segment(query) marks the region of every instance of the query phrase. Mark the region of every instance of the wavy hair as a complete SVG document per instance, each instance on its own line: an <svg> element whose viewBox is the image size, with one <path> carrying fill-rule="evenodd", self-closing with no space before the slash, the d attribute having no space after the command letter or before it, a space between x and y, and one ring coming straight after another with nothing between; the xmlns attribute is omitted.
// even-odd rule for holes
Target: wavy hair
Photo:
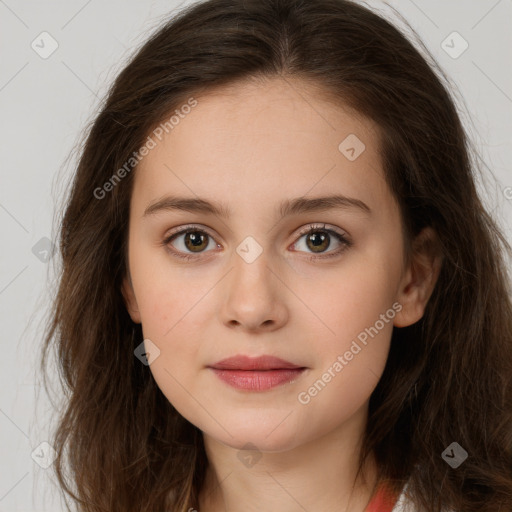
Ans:
<svg viewBox="0 0 512 512"><path fill-rule="evenodd" d="M127 270L127 233L131 192L136 166L101 199L97 191L141 148L152 129L190 98L208 90L250 79L295 77L321 89L329 97L375 121L381 132L381 152L386 180L400 206L406 244L428 225L436 231L444 259L439 277L422 319L409 327L394 328L387 365L371 399L359 468L371 452L376 456L379 482L387 482L396 493L405 488L419 511L438 512L448 507L457 512L492 512L512 510L512 313L506 258L511 248L478 196L475 183L479 166L449 90L449 81L424 46L417 48L401 30L365 6L346 0L209 0L188 6L156 30L134 54L116 78L88 130L59 225L59 247L62 260L57 290L44 334L40 368L46 373L50 349L54 349L60 382L67 396L51 443L58 453L53 466L63 493L82 512L119 511L150 512L168 510L183 512L197 506L208 463L200 430L183 418L159 390L148 368L133 356L142 339L141 325L131 322L120 289ZM470 454L461 466L453 470L440 455L454 440Z"/></svg>

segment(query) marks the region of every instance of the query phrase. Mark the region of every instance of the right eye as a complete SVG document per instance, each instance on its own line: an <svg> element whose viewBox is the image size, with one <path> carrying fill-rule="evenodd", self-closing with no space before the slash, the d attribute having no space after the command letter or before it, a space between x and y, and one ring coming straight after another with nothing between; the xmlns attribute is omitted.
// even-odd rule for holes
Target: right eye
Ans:
<svg viewBox="0 0 512 512"><path fill-rule="evenodd" d="M163 243L169 250L172 254L180 258L187 259L195 258L198 255L204 252L210 252L205 250L210 246L210 248L219 247L219 246L208 232L196 226L187 226L173 233L166 237Z"/></svg>

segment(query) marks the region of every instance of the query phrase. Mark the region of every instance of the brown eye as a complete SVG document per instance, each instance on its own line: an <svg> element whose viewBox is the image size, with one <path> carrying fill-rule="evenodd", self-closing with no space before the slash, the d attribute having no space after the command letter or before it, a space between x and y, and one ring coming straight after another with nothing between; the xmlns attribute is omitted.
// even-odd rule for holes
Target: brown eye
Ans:
<svg viewBox="0 0 512 512"><path fill-rule="evenodd" d="M353 244L348 239L340 233L331 229L326 229L324 225L310 227L302 232L299 240L293 244L294 250L298 250L315 254L319 254L319 256L312 256L311 259L335 257ZM305 243L300 242L303 238Z"/></svg>
<svg viewBox="0 0 512 512"><path fill-rule="evenodd" d="M330 242L330 236L325 232L316 231L310 234L306 235L306 243L309 248L315 252L322 252L329 248Z"/></svg>
<svg viewBox="0 0 512 512"><path fill-rule="evenodd" d="M185 233L184 243L185 247L193 252L200 252L208 245L207 240L208 235L202 232L198 231L194 231Z"/></svg>
<svg viewBox="0 0 512 512"><path fill-rule="evenodd" d="M163 245L167 246L170 251L175 255L187 259L195 256L193 255L207 252L208 247L213 248L217 246L212 236L204 230L189 227L171 235L163 241Z"/></svg>

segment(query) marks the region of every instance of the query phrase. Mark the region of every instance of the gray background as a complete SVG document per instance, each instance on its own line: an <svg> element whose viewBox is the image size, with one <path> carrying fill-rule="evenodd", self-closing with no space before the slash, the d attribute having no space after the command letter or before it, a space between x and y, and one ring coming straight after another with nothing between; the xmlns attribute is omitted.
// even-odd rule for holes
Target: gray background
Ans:
<svg viewBox="0 0 512 512"><path fill-rule="evenodd" d="M1 151L0 226L1 233L0 304L2 327L0 371L0 511L64 511L49 480L50 469L44 469L34 460L48 460L48 447L39 445L48 438L52 418L50 405L42 391L36 365L41 343L42 322L50 296L49 288L57 258L51 258L51 240L55 239L54 217L56 208L61 206L75 160L71 150L80 141L86 123L92 119L107 88L130 54L175 8L192 2L167 1L75 0L70 1L0 0L1 65L0 69ZM507 238L511 241L512 187L511 163L512 88L511 43L512 0L447 1L396 0L390 2L416 30L452 81L461 114L469 132L483 159L484 179L479 185L486 204L502 226ZM381 1L367 2L400 25L392 11ZM41 58L51 49L52 39L59 45L54 54ZM469 47L459 55L465 44Z"/></svg>

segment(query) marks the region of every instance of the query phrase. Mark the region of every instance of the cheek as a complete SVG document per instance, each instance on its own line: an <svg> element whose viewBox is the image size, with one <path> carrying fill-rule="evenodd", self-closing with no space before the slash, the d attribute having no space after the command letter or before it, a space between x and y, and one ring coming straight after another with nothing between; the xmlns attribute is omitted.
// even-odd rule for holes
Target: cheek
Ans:
<svg viewBox="0 0 512 512"><path fill-rule="evenodd" d="M317 298L317 310L322 312L322 319L329 328L322 331L326 333L314 342L315 365L299 391L297 401L308 419L308 428L313 432L320 430L327 431L353 415L367 402L379 381L387 361L396 310L393 306L393 297L390 291L391 285L386 278L377 279L377 274L365 272L359 278L340 280L336 289L331 292L329 300Z"/></svg>
<svg viewBox="0 0 512 512"><path fill-rule="evenodd" d="M301 403L318 413L330 403L337 403L345 410L357 410L369 397L382 375L388 356L394 320L399 306L394 300L400 269L394 254L390 253L383 257L382 247L375 246L372 250L353 258L329 276L328 293L320 293L321 288L303 288L301 293L308 298L308 307L317 313L320 321L314 318L302 327L310 333L308 337L314 340L315 368L302 390L305 394ZM335 407L329 414L334 418L344 413Z"/></svg>
<svg viewBox="0 0 512 512"><path fill-rule="evenodd" d="M379 252L375 250L375 254L359 254L341 263L337 269L317 274L314 278L294 283L294 291L299 297L303 297L309 312L303 316L304 327L310 330L312 336L315 332L322 341L321 346L329 352L342 350L350 341L376 324L378 330L383 332L384 337L390 336L395 312L392 308L395 299L400 270L395 260L391 257L378 259ZM388 311L388 315L381 322L381 316Z"/></svg>
<svg viewBox="0 0 512 512"><path fill-rule="evenodd" d="M211 299L207 292L213 288L218 279L213 275L197 276L197 271L186 271L180 266L171 264L164 250L134 251L132 277L139 307L144 338L152 341L160 351L159 357L151 364L150 368L161 389L172 402L184 393L178 382L187 383L194 379L199 369L206 363L204 354L201 348L206 341L203 334L208 332L207 322L211 315Z"/></svg>
<svg viewBox="0 0 512 512"><path fill-rule="evenodd" d="M163 247L156 248L141 241L139 245L134 244L131 256L131 271L138 307L140 312L144 335L149 338L154 337L163 341L171 340L174 332L178 329L183 329L190 318L195 316L195 309L208 289L214 284L214 276L203 276L199 277L192 271L187 271L184 265L173 263Z"/></svg>
<svg viewBox="0 0 512 512"><path fill-rule="evenodd" d="M191 397L201 395L195 388L198 374L202 367L202 359L204 355L201 348L203 338L197 334L206 331L200 324L200 317L205 315L200 297L205 294L193 289L177 291L175 278L172 283L173 288L166 286L167 282L162 280L148 281L146 290L142 294L141 316L144 338L149 338L160 350L159 357L151 364L149 368L159 388L169 401L182 415L196 423L202 419L202 410L196 410L197 404Z"/></svg>
<svg viewBox="0 0 512 512"><path fill-rule="evenodd" d="M199 364L198 357L198 332L204 332L201 319L205 317L206 313L203 309L207 303L201 300L205 293L203 289L197 289L189 287L180 287L180 282L176 279L171 280L167 286L165 280L160 279L154 282L146 281L144 290L140 294L140 308L142 325L144 337L152 340L157 344L161 352L162 360L168 360L173 367L179 361L187 361L187 367L191 367L192 363Z"/></svg>

